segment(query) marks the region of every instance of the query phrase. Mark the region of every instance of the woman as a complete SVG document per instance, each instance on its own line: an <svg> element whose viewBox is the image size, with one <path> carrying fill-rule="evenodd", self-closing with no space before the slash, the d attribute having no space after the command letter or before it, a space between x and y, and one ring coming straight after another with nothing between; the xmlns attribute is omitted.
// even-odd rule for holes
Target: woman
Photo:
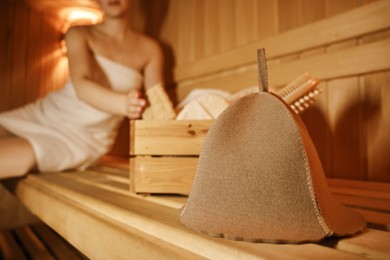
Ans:
<svg viewBox="0 0 390 260"><path fill-rule="evenodd" d="M105 15L105 21L101 24L90 26L76 27L69 30L66 36L70 75L70 80L63 89L51 93L44 98L22 108L0 114L0 179L9 177L22 176L32 169L36 169L40 171L59 171L67 169L84 169L108 151L113 143L119 125L124 116L134 119L141 117L146 101L141 95L141 87L147 89L163 81L162 71L163 57L158 44L151 39L131 29L128 22L129 9L131 5L131 0L99 0Z"/></svg>

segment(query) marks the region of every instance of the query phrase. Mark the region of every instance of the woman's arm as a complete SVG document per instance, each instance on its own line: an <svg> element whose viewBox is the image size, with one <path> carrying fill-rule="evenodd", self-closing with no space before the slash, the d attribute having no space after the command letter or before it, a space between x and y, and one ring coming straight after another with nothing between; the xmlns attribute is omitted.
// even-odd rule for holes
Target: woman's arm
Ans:
<svg viewBox="0 0 390 260"><path fill-rule="evenodd" d="M88 47L87 38L87 28L83 27L77 27L69 30L66 36L70 75L72 81L75 86L76 91L79 98L97 109L110 113L120 115L125 115L131 118L139 118L143 107L145 103L144 99L139 99L140 94L134 91L128 94L130 95L118 93L110 89L104 87L94 82L92 78L90 50Z"/></svg>
<svg viewBox="0 0 390 260"><path fill-rule="evenodd" d="M144 71L144 85L146 90L158 84L162 84L164 83L163 74L163 55L159 45L151 39L147 39L147 41L144 45L144 52L148 53L150 55L148 61L145 66Z"/></svg>

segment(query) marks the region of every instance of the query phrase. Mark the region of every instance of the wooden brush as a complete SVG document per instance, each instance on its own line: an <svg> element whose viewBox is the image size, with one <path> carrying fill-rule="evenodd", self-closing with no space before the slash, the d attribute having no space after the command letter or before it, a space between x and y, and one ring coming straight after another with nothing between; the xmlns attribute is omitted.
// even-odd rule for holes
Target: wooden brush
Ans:
<svg viewBox="0 0 390 260"><path fill-rule="evenodd" d="M316 96L321 92L317 87L320 81L319 79L314 78L308 73L304 73L304 74L277 92L276 94L280 96L296 113L300 113L303 111L315 102Z"/></svg>

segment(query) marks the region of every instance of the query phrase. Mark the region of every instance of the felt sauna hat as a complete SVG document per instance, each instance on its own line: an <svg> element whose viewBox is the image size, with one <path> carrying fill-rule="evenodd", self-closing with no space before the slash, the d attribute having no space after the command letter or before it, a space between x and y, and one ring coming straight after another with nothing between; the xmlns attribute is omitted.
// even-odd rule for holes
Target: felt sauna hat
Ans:
<svg viewBox="0 0 390 260"><path fill-rule="evenodd" d="M191 193L186 204L180 211L180 221L187 227L213 236L253 242L298 243L317 241L329 236L347 236L363 230L366 226L365 221L360 215L337 202L328 189L322 166L312 141L302 121L280 98L268 92L268 82L264 50L259 50L260 92L242 98L225 110L211 127L205 140L199 160Z"/></svg>

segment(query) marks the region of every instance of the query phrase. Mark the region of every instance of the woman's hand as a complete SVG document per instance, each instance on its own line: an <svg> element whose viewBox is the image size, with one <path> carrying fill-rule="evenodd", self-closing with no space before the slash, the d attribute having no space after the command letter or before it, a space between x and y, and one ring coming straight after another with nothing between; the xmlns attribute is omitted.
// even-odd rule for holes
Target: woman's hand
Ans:
<svg viewBox="0 0 390 260"><path fill-rule="evenodd" d="M131 90L133 91L130 91L127 97L127 117L130 119L136 119L141 118L141 117L146 105L146 101L142 96L140 91L136 90Z"/></svg>

